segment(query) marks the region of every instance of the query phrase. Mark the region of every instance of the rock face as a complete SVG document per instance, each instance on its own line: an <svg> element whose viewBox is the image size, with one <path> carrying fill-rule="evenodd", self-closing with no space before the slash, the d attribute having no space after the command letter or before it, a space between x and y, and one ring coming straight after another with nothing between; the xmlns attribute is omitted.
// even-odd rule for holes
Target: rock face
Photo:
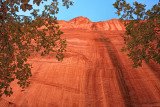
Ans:
<svg viewBox="0 0 160 107"><path fill-rule="evenodd" d="M92 23L87 17L83 17L81 16L70 20L69 23L76 24L88 24Z"/></svg>
<svg viewBox="0 0 160 107"><path fill-rule="evenodd" d="M124 25L117 19L112 19L108 21L96 22L92 22L86 17L85 17L79 16L81 17L77 17L73 19L71 19L71 20L67 22L68 21L62 21L64 20L58 21L58 22L61 29L77 28L82 29L91 30L110 31L114 31L116 30L121 31L125 30Z"/></svg>
<svg viewBox="0 0 160 107"><path fill-rule="evenodd" d="M122 53L121 49L124 45L123 37L119 36L123 33L124 28L120 22L115 19L107 21L101 22L91 22L88 18L79 17L68 21L59 21L59 24L63 32L62 38L66 39L67 45L66 52L64 52L64 58L62 62L58 62L55 57L55 53L51 53L48 55L41 57L40 53L34 52L28 60L28 63L32 63L32 77L28 80L30 80L30 86L23 89L17 84L17 80L11 83L11 88L12 86L14 94L10 97L2 96L0 99L0 107L160 107L160 66L151 61L151 62L147 64L143 63L142 67L136 69L132 69L133 62L127 57L127 53Z"/></svg>

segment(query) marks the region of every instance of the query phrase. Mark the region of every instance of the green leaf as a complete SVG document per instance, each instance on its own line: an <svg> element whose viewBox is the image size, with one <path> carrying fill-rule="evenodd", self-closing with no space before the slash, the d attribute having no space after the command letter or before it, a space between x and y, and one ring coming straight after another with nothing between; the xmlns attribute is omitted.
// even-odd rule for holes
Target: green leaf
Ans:
<svg viewBox="0 0 160 107"><path fill-rule="evenodd" d="M31 65L27 63L27 60L30 55L32 55L31 53L36 51L39 52L40 50L42 56L46 55L44 54L49 54L49 52L54 52L54 53L59 61L62 61L63 57L64 57L62 52L65 50L66 44L65 40L63 40L60 35L64 34L62 33L57 25L56 17L52 17L50 13L54 14L53 13L54 8L57 14L59 10L58 6L58 2L55 0L55 4L54 6L48 5L46 5L44 10L42 12L44 13L40 14L38 13L41 12L37 9L33 9L32 5L28 4L30 0L3 0L2 3L3 4L7 6L8 10L6 8L3 12L7 14L1 16L1 19L5 19L6 20L1 20L1 25L0 29L1 33L0 37L1 41L0 56L0 97L4 94L9 97L12 93L13 94L11 86L10 88L10 83L16 78L20 87L24 88L29 85L29 78L32 76L31 71L32 66ZM34 16L34 21L31 17L27 16L22 16L16 15L20 8L22 11L33 10L30 15ZM33 3L39 5L43 2L48 1L46 0L33 0ZM73 4L68 0L64 0L63 3L68 7ZM44 29L40 31L39 28L46 25L49 29ZM46 36L46 33L49 33L48 36Z"/></svg>

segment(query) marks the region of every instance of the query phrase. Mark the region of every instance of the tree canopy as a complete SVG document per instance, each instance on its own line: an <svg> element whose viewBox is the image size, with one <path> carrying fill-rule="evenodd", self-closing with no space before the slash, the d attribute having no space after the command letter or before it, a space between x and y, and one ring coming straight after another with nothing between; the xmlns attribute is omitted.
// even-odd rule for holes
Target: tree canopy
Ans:
<svg viewBox="0 0 160 107"><path fill-rule="evenodd" d="M33 5L29 4L30 0L0 0L0 96L4 95L9 96L13 93L12 88L9 84L16 79L19 81L17 82L20 86L20 87L24 88L30 84L28 83L30 83L28 79L32 76L31 71L31 64L27 63L27 58L34 52L41 52L42 57L43 56L50 53L50 52L54 52L56 54L56 58L60 61L62 61L63 57L63 53L65 50L66 44L65 40L61 38L61 34L63 34L64 33L58 29L60 28L56 25L57 23L56 19L55 14L57 14L59 10L58 5L59 2L56 0L52 0L51 4L49 5L45 5L45 9L43 10L41 14L38 14L39 9L34 9ZM17 15L17 13L21 8L24 12L28 10L31 11L31 16L33 17L27 16L23 16ZM63 4L66 8L70 8L68 7L74 3L68 0L62 0ZM37 6L42 5L40 4L48 1L46 0L33 0L33 4L36 4ZM40 30L42 26L46 26L47 27ZM34 19L31 18L34 17Z"/></svg>
<svg viewBox="0 0 160 107"><path fill-rule="evenodd" d="M113 5L117 10L116 14L121 15L121 19L124 23L126 30L124 35L123 36L125 45L122 49L122 51L128 51L129 53L127 54L130 59L132 59L133 63L133 68L137 68L138 66L142 66L142 61L144 61L147 63L151 60L155 61L156 63L160 64L160 2L154 5L151 9L147 10L145 9L146 5L144 5L135 1L132 6L124 0L117 0Z"/></svg>

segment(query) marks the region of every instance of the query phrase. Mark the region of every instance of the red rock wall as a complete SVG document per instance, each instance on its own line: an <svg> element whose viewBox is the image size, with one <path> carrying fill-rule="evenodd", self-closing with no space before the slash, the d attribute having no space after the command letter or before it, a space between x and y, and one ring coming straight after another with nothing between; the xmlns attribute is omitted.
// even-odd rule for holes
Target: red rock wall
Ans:
<svg viewBox="0 0 160 107"><path fill-rule="evenodd" d="M96 22L91 22L88 18L84 17L78 17L76 18L75 18L67 22L68 21L58 21L59 25L61 29L76 28L82 29L93 30L108 31L118 31L116 30L120 31L124 31L125 29L123 23L121 22L117 19L112 19L108 21Z"/></svg>

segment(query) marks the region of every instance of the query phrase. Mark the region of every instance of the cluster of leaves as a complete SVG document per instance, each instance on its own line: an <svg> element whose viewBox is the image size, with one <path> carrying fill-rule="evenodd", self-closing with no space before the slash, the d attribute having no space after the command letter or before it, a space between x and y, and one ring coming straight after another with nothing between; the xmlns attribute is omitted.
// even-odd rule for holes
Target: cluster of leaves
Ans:
<svg viewBox="0 0 160 107"><path fill-rule="evenodd" d="M127 54L130 59L132 59L133 63L133 68L137 68L138 66L142 66L142 61L144 60L147 64L151 58L153 60L157 63L160 64L160 3L155 4L152 8L146 11L145 6L147 5L142 5L141 3L135 2L133 3L133 7L124 0L117 0L114 5L114 7L117 9L117 13L115 14L121 15L121 18L121 19L124 23L126 29L125 34L124 36L123 34L124 42L127 45L121 49L123 50L121 51L128 51L129 53ZM123 12L122 16L121 14Z"/></svg>
<svg viewBox="0 0 160 107"><path fill-rule="evenodd" d="M31 71L31 64L27 63L27 59L31 54L31 53L36 51L41 53L42 56L50 53L51 52L55 52L56 56L58 60L62 61L63 57L63 53L65 50L66 44L65 40L61 38L61 34L63 34L64 33L60 31L58 26L56 25L57 23L55 15L59 10L58 6L58 2L57 0L53 0L51 4L52 5L45 5L45 10L42 11L42 14L39 15L38 12L40 10L33 9L32 5L28 3L31 0L0 0L0 95L1 97L4 93L6 96L10 96L13 92L10 83L16 79L18 80L18 84L23 88L24 88L30 84L29 79L32 76ZM16 14L19 10L20 8L24 11L28 10L32 11L31 15L34 16L34 21L31 17L27 16L20 16ZM37 4L39 7L40 3L47 2L47 0L33 0L33 4ZM68 0L62 0L64 6L69 7L69 5L72 5L72 2ZM43 28L42 29L43 26L47 26Z"/></svg>

